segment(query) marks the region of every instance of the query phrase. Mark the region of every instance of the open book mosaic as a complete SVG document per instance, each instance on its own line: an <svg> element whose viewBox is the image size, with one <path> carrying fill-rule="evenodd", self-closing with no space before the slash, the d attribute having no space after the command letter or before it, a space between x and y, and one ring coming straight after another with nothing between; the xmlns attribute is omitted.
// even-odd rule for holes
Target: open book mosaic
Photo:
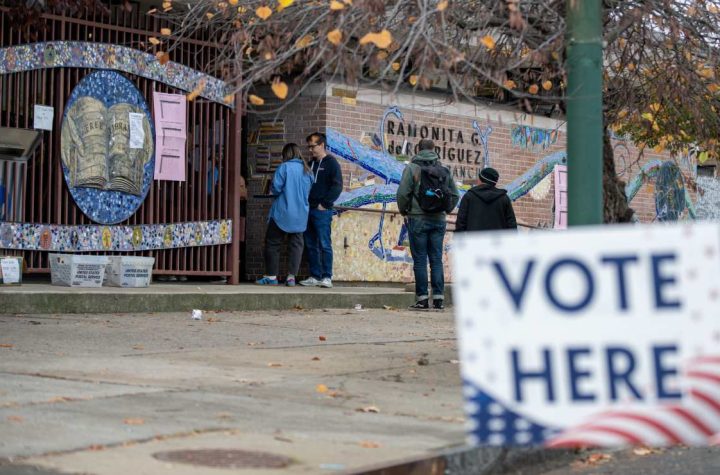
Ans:
<svg viewBox="0 0 720 475"><path fill-rule="evenodd" d="M63 118L61 136L61 152L64 175L72 196L85 215L94 221L103 224L114 224L123 221L133 214L144 200L152 181L154 168L154 131L149 109L139 90L126 78L118 73L110 71L98 71L86 76L73 91L67 104ZM131 121L132 115L139 119Z"/></svg>
<svg viewBox="0 0 720 475"><path fill-rule="evenodd" d="M138 251L168 249L227 244L232 243L232 220L215 220L209 221L130 226L77 225L64 225L0 222L0 247L5 249L73 252L106 251Z"/></svg>

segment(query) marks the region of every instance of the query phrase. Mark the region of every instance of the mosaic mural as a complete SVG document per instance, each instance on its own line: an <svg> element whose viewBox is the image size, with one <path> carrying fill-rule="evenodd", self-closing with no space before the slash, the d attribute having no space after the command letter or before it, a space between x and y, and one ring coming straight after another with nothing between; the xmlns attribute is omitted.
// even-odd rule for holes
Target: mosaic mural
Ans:
<svg viewBox="0 0 720 475"><path fill-rule="evenodd" d="M513 125L510 129L511 142L514 146L534 151L539 151L544 150L557 142L559 136L559 132L556 128L552 130L523 125Z"/></svg>
<svg viewBox="0 0 720 475"><path fill-rule="evenodd" d="M175 62L170 61L162 65L154 55L127 47L113 44L70 41L53 41L0 48L0 74L28 71L32 70L59 67L88 68L121 71L164 83L179 89L189 92L196 90L200 84L204 84L199 96L234 108L233 100L225 83L221 80Z"/></svg>
<svg viewBox="0 0 720 475"><path fill-rule="evenodd" d="M232 242L232 220L215 220L214 221L188 222L168 224L124 226L84 225L79 226L0 222L0 248L8 249L71 252L108 251L142 251L228 244Z"/></svg>
<svg viewBox="0 0 720 475"><path fill-rule="evenodd" d="M695 206L692 197L684 183L682 175L676 163L672 160L663 161L655 159L643 165L640 170L626 185L625 192L628 203L633 200L643 185L648 182L653 182L656 207L657 219L663 221L675 221L680 219L684 210L688 209L688 216L692 219L696 218Z"/></svg>
<svg viewBox="0 0 720 475"><path fill-rule="evenodd" d="M139 90L127 78L113 71L98 71L86 76L75 88L68 99L62 123L61 144L63 173L72 197L83 213L95 222L103 224L114 224L125 220L133 214L143 202L152 182L154 170L154 129L149 109ZM139 125L144 138L138 149L131 146L130 117L140 112L142 121Z"/></svg>

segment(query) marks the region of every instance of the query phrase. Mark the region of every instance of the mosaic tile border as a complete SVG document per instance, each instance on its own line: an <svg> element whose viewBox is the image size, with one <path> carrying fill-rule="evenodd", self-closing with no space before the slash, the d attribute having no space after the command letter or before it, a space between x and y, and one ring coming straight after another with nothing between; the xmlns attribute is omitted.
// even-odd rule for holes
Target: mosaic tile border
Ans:
<svg viewBox="0 0 720 475"><path fill-rule="evenodd" d="M65 225L0 222L0 248L4 249L46 251L76 252L105 251L143 251L229 244L232 242L232 220L223 220L128 226L82 225Z"/></svg>
<svg viewBox="0 0 720 475"><path fill-rule="evenodd" d="M161 82L188 92L195 90L201 82L205 82L205 88L200 92L200 96L234 109L234 101L227 102L226 97L230 94L224 81L196 70L172 61L162 65L154 55L128 47L113 44L72 41L51 41L0 48L0 74L14 73L46 68L67 67L117 70Z"/></svg>

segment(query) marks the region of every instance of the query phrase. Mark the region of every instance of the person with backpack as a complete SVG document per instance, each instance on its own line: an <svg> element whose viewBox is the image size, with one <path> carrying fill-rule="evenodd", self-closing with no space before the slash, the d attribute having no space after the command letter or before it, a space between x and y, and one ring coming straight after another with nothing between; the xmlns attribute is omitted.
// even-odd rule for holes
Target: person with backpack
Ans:
<svg viewBox="0 0 720 475"><path fill-rule="evenodd" d="M456 224L455 232L499 230L506 229L517 229L517 224L511 200L507 195L507 190L496 188L499 178L499 174L495 169L488 167L481 170L479 174L480 185L474 187L465 194L460 204Z"/></svg>
<svg viewBox="0 0 720 475"><path fill-rule="evenodd" d="M444 309L444 287L443 246L446 229L446 214L453 210L458 202L459 196L456 186L448 169L440 164L433 140L423 138L418 145L418 152L404 170L397 193L397 203L400 213L405 217L413 260L416 301L410 308L420 310L429 309L428 278L427 269L429 260L430 267L433 308L439 310Z"/></svg>
<svg viewBox="0 0 720 475"><path fill-rule="evenodd" d="M308 225L309 205L309 196L313 180L312 172L309 164L302 156L299 146L294 143L288 143L282 150L283 163L276 170L272 181L271 192L275 199L270 210L265 239L265 275L256 281L256 284L277 286L279 283L278 276L280 264L280 249L283 241L287 236L289 254L286 286L295 286L302 257L304 244L303 235Z"/></svg>

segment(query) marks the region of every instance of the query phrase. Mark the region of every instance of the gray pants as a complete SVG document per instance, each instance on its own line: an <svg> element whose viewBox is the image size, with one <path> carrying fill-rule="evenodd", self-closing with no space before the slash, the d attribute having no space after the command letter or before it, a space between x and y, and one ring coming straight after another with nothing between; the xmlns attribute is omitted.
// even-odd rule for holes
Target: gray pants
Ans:
<svg viewBox="0 0 720 475"><path fill-rule="evenodd" d="M304 244L303 239L303 233L287 233L277 226L274 220L270 219L267 227L265 239L265 265L266 275L277 276L279 272L280 250L285 236L288 236L288 251L289 255L288 270L288 274L297 275L301 262Z"/></svg>

